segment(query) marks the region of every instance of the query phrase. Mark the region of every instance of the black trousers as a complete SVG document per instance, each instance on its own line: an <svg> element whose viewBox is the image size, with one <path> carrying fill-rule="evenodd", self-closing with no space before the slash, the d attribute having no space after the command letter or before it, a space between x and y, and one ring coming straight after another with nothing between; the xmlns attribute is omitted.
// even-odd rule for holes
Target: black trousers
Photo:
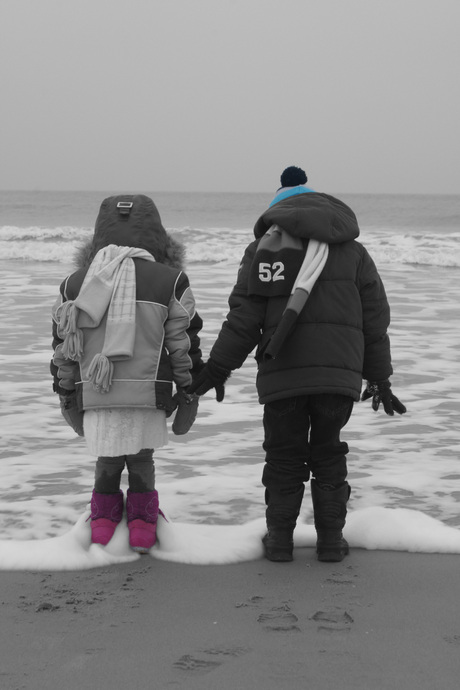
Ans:
<svg viewBox="0 0 460 690"><path fill-rule="evenodd" d="M354 404L352 397L336 394L318 394L284 399L265 404L263 420L265 436L263 447L266 452L265 464L262 479L263 485L270 491L287 494L296 492L312 475L319 483L334 486L342 485L347 475L346 455L349 449L347 443L340 440L340 432L349 420Z"/></svg>
<svg viewBox="0 0 460 690"><path fill-rule="evenodd" d="M120 488L121 477L125 464L128 471L128 481L130 490L137 493L153 491L155 487L155 469L152 449L143 449L137 454L112 457L106 456L99 456L96 462L95 479L95 491L99 493L117 493Z"/></svg>

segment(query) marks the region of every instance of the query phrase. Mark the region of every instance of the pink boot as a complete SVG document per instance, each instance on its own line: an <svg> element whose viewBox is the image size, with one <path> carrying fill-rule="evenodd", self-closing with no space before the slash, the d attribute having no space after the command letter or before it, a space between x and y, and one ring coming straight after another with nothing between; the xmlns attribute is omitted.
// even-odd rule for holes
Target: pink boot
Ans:
<svg viewBox="0 0 460 690"><path fill-rule="evenodd" d="M115 531L117 524L121 521L123 513L123 494L121 490L117 493L113 494L101 494L93 490L91 502L91 521L92 543L106 545L112 537Z"/></svg>
<svg viewBox="0 0 460 690"><path fill-rule="evenodd" d="M159 510L159 500L157 490L141 493L133 492L128 489L126 505L129 534L129 542L132 549L137 552L142 553L146 553L153 547L156 542L156 529Z"/></svg>

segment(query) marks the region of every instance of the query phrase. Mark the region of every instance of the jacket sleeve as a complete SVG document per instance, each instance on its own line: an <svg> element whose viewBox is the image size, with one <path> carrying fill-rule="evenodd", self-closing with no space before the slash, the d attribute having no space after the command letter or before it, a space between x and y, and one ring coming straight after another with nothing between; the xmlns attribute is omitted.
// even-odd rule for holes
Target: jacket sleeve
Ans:
<svg viewBox="0 0 460 690"><path fill-rule="evenodd" d="M203 326L203 321L196 311L190 322L190 325L187 332L190 342L190 348L189 353L192 363L192 372L198 371L203 365L202 359L201 342L199 334Z"/></svg>
<svg viewBox="0 0 460 690"><path fill-rule="evenodd" d="M191 370L193 366L193 359L199 359L201 355L198 334L201 318L195 319L195 300L186 275L181 272L176 280L175 287L168 306L168 317L164 325L165 333L165 346L168 352L173 373L174 382L181 387L188 387L192 381Z"/></svg>
<svg viewBox="0 0 460 690"><path fill-rule="evenodd" d="M53 319L52 320L52 346L54 353L52 360L50 362L50 372L53 378L53 390L60 395L66 395L75 390L77 381L80 381L80 370L78 362L64 358L61 352L63 340L59 337L57 324L55 313L57 309L66 299L64 296L64 288L66 281L60 287L60 294L56 300L52 310Z"/></svg>
<svg viewBox="0 0 460 690"><path fill-rule="evenodd" d="M233 370L241 367L248 356L260 341L265 315L267 300L263 297L248 294L248 281L250 268L254 257L257 242L253 242L247 248L239 268L237 281L229 297L229 312L209 356L226 369Z"/></svg>
<svg viewBox="0 0 460 690"><path fill-rule="evenodd" d="M363 369L363 378L370 381L381 381L387 379L393 372L391 361L390 340L387 332L390 322L390 309L385 290L381 279L374 262L364 247L359 276L359 288L362 307L364 343L365 347Z"/></svg>

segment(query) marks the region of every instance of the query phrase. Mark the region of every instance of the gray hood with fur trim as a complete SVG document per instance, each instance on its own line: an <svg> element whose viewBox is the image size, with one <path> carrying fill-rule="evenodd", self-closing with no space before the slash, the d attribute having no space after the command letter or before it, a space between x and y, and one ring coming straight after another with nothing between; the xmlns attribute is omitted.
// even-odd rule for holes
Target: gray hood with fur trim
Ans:
<svg viewBox="0 0 460 690"><path fill-rule="evenodd" d="M153 255L157 262L182 270L185 257L185 248L180 242L169 234L163 227L159 213L152 199L142 194L130 195L125 194L106 198L102 203L96 220L93 238L80 247L75 257L75 264L80 268L87 268L96 254L100 249L111 244L122 246L143 248ZM118 207L119 202L133 204L128 213Z"/></svg>

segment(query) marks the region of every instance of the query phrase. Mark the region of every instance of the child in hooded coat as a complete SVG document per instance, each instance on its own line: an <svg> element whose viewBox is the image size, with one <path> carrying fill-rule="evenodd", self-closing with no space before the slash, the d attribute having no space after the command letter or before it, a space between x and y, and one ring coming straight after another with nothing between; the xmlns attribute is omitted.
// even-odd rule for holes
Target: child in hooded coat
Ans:
<svg viewBox="0 0 460 690"><path fill-rule="evenodd" d="M210 353L210 358L195 379L189 391L202 395L220 385L218 401L224 399L224 385L231 372L241 366L256 347L257 389L263 412L265 462L262 479L265 490L267 532L263 539L266 557L273 561L291 561L293 557L293 534L302 504L306 482L310 481L317 541L316 548L319 561L340 562L350 550L343 533L351 488L346 480L348 444L341 440L341 432L349 420L355 402L359 400L363 377L368 382L361 399L372 399L373 409L377 411L381 402L387 415L405 414L406 408L392 392L389 378L393 371L388 333L390 310L384 287L374 262L364 246L357 241L359 226L354 212L339 199L306 186L307 176L301 168L290 166L281 174L281 185L270 205L254 225L254 241L247 247L239 268L237 280L229 298L229 311Z"/></svg>
<svg viewBox="0 0 460 690"><path fill-rule="evenodd" d="M97 457L94 488L91 501L91 527L93 543L108 544L123 514L123 495L120 485L123 468L127 467L129 484L126 506L131 548L145 554L155 543L159 504L155 483L154 450L168 444L166 419L180 402L181 407L189 405L189 427L195 418L197 405L185 392L192 381L192 374L202 367L199 333L203 323L195 310L195 301L186 275L182 270L184 247L164 230L156 205L145 195L123 195L106 198L102 203L91 242L83 247L77 257L78 269L64 280L60 287L60 294L53 308L53 341L54 355L51 365L55 392L59 394L63 416L79 435L84 435L89 452ZM173 396L173 383L178 390Z"/></svg>

